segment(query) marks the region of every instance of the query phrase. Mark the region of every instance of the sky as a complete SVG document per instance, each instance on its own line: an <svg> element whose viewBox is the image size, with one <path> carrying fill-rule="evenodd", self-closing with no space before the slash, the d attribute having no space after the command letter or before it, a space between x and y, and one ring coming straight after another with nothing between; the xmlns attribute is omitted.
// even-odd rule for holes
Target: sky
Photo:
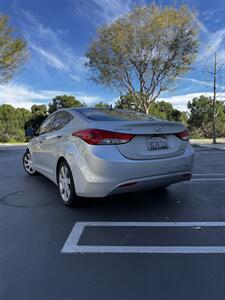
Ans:
<svg viewBox="0 0 225 300"><path fill-rule="evenodd" d="M85 56L89 43L94 39L98 27L104 24L109 24L119 17L128 13L134 5L144 5L152 2L147 0L24 0L0 0L0 13L10 15L10 24L16 27L19 33L23 35L28 42L29 58L24 67L18 72L10 83L0 86L0 104L7 103L17 107L24 107L29 108L34 104L48 104L55 95L73 95L79 100L88 104L92 104L102 101L112 104L120 97L117 92L95 84L89 80L90 74L88 70L84 65L87 60ZM160 1L161 4L179 6L185 4L191 9L198 12L198 18L195 25L199 27L201 44L198 56L190 71L178 79L173 89L162 94L159 99L171 102L176 109L186 110L188 101L203 94L208 96L212 96L212 76L209 72L213 70L213 50L218 52L218 62L221 67L221 82L218 83L219 99L225 100L225 75L223 81L223 64L225 60L225 0L191 0L177 1Z"/></svg>

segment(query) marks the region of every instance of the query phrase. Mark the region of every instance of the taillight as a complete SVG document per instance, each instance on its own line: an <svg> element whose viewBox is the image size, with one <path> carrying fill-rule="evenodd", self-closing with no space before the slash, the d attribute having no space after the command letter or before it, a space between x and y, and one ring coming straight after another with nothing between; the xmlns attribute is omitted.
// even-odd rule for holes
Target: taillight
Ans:
<svg viewBox="0 0 225 300"><path fill-rule="evenodd" d="M184 130L184 131L177 133L176 132L176 136L185 141L188 141L190 139L189 132L188 130Z"/></svg>
<svg viewBox="0 0 225 300"><path fill-rule="evenodd" d="M135 136L131 134L121 133L120 133L108 131L97 129L85 129L87 130L82 130L74 132L72 135L80 138L85 141L89 144L94 145L106 145L119 144L123 144L128 142Z"/></svg>

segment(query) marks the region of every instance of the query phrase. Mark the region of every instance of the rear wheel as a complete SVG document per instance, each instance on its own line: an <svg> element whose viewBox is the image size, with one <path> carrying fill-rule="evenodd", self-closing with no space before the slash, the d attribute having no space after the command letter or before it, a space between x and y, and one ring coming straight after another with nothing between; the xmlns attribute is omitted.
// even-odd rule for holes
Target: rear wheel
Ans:
<svg viewBox="0 0 225 300"><path fill-rule="evenodd" d="M23 157L23 166L25 170L28 174L34 176L32 175L37 175L37 172L33 169L31 155L28 149L27 149Z"/></svg>
<svg viewBox="0 0 225 300"><path fill-rule="evenodd" d="M58 185L61 198L62 201L64 205L71 207L71 206L75 206L79 204L80 204L79 198L76 194L75 192L75 188L73 178L72 173L68 164L66 161L64 161L60 163L58 170Z"/></svg>

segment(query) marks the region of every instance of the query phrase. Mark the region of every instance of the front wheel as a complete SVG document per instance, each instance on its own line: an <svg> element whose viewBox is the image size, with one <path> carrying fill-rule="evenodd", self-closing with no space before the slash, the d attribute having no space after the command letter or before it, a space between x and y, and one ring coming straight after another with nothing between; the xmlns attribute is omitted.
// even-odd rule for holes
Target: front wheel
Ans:
<svg viewBox="0 0 225 300"><path fill-rule="evenodd" d="M28 149L27 149L24 155L23 156L23 166L26 172L30 175L32 175L32 176L37 174L37 172L33 169L31 155Z"/></svg>
<svg viewBox="0 0 225 300"><path fill-rule="evenodd" d="M68 164L66 161L64 161L59 165L58 172L58 185L61 198L62 201L64 205L71 207L71 206L75 206L79 204L80 204L79 199L75 192L75 188L73 178L72 173Z"/></svg>

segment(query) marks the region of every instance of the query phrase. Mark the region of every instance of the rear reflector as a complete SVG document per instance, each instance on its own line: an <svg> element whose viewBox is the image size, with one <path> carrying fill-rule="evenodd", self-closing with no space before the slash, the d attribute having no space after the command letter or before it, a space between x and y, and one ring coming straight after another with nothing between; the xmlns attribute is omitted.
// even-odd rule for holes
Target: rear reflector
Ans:
<svg viewBox="0 0 225 300"><path fill-rule="evenodd" d="M187 129L183 131L175 134L176 136L185 141L188 141L190 139L189 132Z"/></svg>
<svg viewBox="0 0 225 300"><path fill-rule="evenodd" d="M89 144L94 145L110 145L123 144L128 142L135 136L131 134L130 134L107 131L99 129L85 129L87 130L82 130L72 133L72 135L80 138Z"/></svg>
<svg viewBox="0 0 225 300"><path fill-rule="evenodd" d="M120 188L124 188L136 185L138 183L136 182L128 182L130 183L123 184L118 187Z"/></svg>

